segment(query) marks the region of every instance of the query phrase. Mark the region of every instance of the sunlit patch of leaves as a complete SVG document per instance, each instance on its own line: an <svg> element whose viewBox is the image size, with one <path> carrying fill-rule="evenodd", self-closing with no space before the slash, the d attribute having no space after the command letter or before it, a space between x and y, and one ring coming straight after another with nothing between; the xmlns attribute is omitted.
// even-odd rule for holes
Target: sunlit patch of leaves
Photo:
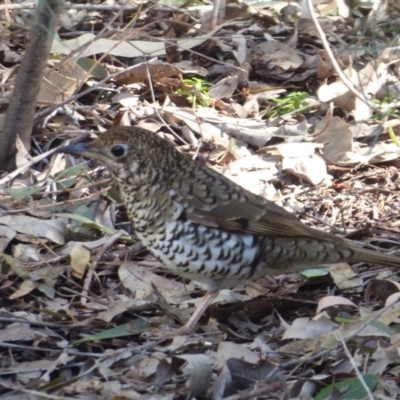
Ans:
<svg viewBox="0 0 400 400"><path fill-rule="evenodd" d="M212 105L213 101L209 94L208 95L208 90L211 86L211 84L202 79L198 78L190 78L188 79L183 79L183 84L181 88L179 88L177 92L179 95L186 96L187 101L191 104L194 109L201 106L205 106L204 107Z"/></svg>
<svg viewBox="0 0 400 400"><path fill-rule="evenodd" d="M400 110L396 108L391 107L383 111L378 111L374 114L374 118L379 121L396 120L400 118ZM400 147L400 142L394 131L392 126L388 126L388 134L392 142L398 147ZM392 103L395 99L391 96L386 96L382 101L375 100L376 103L382 106Z"/></svg>
<svg viewBox="0 0 400 400"><path fill-rule="evenodd" d="M381 121L389 119L398 119L400 116L400 110L396 108L391 107L383 111L378 111L374 114L374 118L379 121ZM392 102L396 100L393 96L385 96L383 100L379 101L380 100L375 100L374 102L381 106L387 105L392 103Z"/></svg>
<svg viewBox="0 0 400 400"><path fill-rule="evenodd" d="M390 138L394 144L398 147L400 147L400 142L398 138L394 132L392 127L390 125L388 128L388 133Z"/></svg>
<svg viewBox="0 0 400 400"><path fill-rule="evenodd" d="M305 101L310 97L308 93L304 92L291 92L286 97L273 99L273 101L278 105L267 113L267 117L272 118L307 110L312 107Z"/></svg>

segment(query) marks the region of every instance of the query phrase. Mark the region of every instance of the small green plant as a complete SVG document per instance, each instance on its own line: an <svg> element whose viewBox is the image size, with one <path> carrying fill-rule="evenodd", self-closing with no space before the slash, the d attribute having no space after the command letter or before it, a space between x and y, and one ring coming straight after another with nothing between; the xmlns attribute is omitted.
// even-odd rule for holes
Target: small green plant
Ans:
<svg viewBox="0 0 400 400"><path fill-rule="evenodd" d="M189 103L195 108L199 106L208 106L212 105L213 101L208 92L208 88L212 85L202 79L196 78L191 78L189 79L183 79L182 83L182 87L177 90L178 95L186 96Z"/></svg>
<svg viewBox="0 0 400 400"><path fill-rule="evenodd" d="M400 117L400 113L399 109L390 107L390 104L395 100L393 96L387 96L380 100L374 100L374 103L378 104L384 108L384 105L388 107L382 111L378 111L374 113L374 118L379 121L381 121L393 119L397 119Z"/></svg>
<svg viewBox="0 0 400 400"><path fill-rule="evenodd" d="M391 95L386 95L382 100L374 99L373 102L379 105L382 110L374 112L373 116L375 120L382 121L386 122L392 120L398 120L400 117L400 110L396 108L391 107L391 105L396 99ZM400 147L400 141L399 139L394 131L392 126L388 126L388 134L391 141L398 147Z"/></svg>
<svg viewBox="0 0 400 400"><path fill-rule="evenodd" d="M305 92L291 92L286 97L282 98L272 99L278 105L267 113L267 118L272 118L298 112L301 110L303 111L306 109L310 108L310 106L306 100L310 96Z"/></svg>
<svg viewBox="0 0 400 400"><path fill-rule="evenodd" d="M398 147L400 147L400 142L398 138L394 132L393 128L394 127L390 126L388 128L388 133L390 138L394 144Z"/></svg>

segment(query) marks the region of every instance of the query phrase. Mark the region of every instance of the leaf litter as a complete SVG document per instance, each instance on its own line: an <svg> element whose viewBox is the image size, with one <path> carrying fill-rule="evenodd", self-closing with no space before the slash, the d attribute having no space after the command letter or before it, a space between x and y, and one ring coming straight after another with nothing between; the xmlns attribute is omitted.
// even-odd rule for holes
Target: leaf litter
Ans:
<svg viewBox="0 0 400 400"><path fill-rule="evenodd" d="M37 398L42 394L72 398L187 399L304 398L327 399L399 398L399 272L377 267L344 264L259 280L244 287L222 291L201 321L197 334L155 339L145 335L161 326L178 327L190 314L204 291L200 284L183 280L154 260L137 241L118 194L105 172L89 162L44 153L67 140L78 140L82 132L89 138L113 125L139 125L158 132L187 153L251 190L297 213L304 222L362 241L370 246L399 251L399 176L398 171L400 123L398 108L398 31L390 23L400 19L399 9L391 1L378 13L362 3L351 6L329 2L316 6L326 38L342 71L361 94L380 105L379 111L366 105L339 77L308 13L306 3L222 3L215 30L209 5L166 2L157 4L143 3L133 11L123 4L98 11L88 4L83 12L66 3L65 16L69 29L62 28L54 43L39 97L39 109L36 117L34 159L19 145L16 172L2 177L0 191L0 241L2 253L2 308L0 312L0 345L2 349L1 398ZM2 84L4 93L9 96L28 33L19 11L9 9L9 24L3 28ZM363 37L355 33L364 24Z"/></svg>

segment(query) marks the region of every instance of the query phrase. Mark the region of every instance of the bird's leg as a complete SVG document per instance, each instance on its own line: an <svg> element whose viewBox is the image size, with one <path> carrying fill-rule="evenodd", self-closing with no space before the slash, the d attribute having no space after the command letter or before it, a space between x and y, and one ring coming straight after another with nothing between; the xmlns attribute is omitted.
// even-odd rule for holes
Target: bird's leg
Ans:
<svg viewBox="0 0 400 400"><path fill-rule="evenodd" d="M190 318L185 325L177 330L176 333L178 335L188 334L192 332L195 326L205 311L211 303L218 295L219 291L213 292L207 292L205 296L201 300L196 309Z"/></svg>
<svg viewBox="0 0 400 400"><path fill-rule="evenodd" d="M206 293L206 295L201 298L200 302L192 315L185 325L178 329L171 329L165 326L158 327L158 328L149 332L144 332L141 336L149 340L158 340L163 339L172 338L176 336L185 335L192 333L198 321L201 317L205 311L214 299L218 296L219 290L212 291Z"/></svg>

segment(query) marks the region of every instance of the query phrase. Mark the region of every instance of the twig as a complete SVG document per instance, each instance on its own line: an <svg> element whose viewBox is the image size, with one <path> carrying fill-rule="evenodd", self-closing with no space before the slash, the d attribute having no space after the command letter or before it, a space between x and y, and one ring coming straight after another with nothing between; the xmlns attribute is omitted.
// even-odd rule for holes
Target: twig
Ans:
<svg viewBox="0 0 400 400"><path fill-rule="evenodd" d="M31 166L41 161L47 157L48 156L53 154L56 150L57 149L52 149L48 151L31 158L27 163L22 165L15 170L4 177L4 178L0 179L0 186L5 184L11 181L16 178L19 174L22 174L29 170ZM71 143L78 141L84 140L86 136L80 136L79 138L71 139Z"/></svg>
<svg viewBox="0 0 400 400"><path fill-rule="evenodd" d="M307 358L293 360L274 367L265 378L265 380L270 378L280 369L289 369L297 366L304 363L310 363L314 361L318 360L334 351L338 350L342 347L342 343L337 343L337 344L326 350ZM373 322L377 320L386 312L397 303L394 300L392 303L385 307L381 310L372 318L368 321L361 325L353 334L346 338L343 342L344 343L350 340L355 337L365 329L369 325Z"/></svg>
<svg viewBox="0 0 400 400"><path fill-rule="evenodd" d="M35 117L35 122L39 119L43 118L48 115L65 105L82 97L90 93L96 89L101 89L102 85L106 83L112 79L126 73L131 70L132 70L138 67L136 65L132 65L122 70L108 76L96 84L76 94L71 96L65 100L36 114Z"/></svg>
<svg viewBox="0 0 400 400"><path fill-rule="evenodd" d="M3 185L11 181L19 175L24 173L28 170L29 170L31 166L44 159L56 151L53 149L48 151L37 156L31 158L27 163L22 165L19 167L14 171L5 176L4 178L0 179L0 185Z"/></svg>
<svg viewBox="0 0 400 400"><path fill-rule="evenodd" d="M175 138L179 141L186 145L188 144L182 137L176 134L170 126L161 115L157 107L154 107L153 109L155 113L158 117L163 123L164 125ZM149 62L146 62L146 71L149 88L153 103L155 105L157 104L154 93L154 88L151 77L150 72L148 65Z"/></svg>
<svg viewBox="0 0 400 400"><path fill-rule="evenodd" d="M0 383L1 386L10 390L12 390L13 395L17 394L18 392L20 398L38 398L52 400L71 400L71 395L66 396L68 397L58 395L58 394L54 395L52 394L46 393L43 391L32 390L28 390L20 386L18 386L14 383L9 383L5 380L1 380ZM21 392L22 393L28 395L26 396L22 396ZM27 396L30 395L30 397Z"/></svg>
<svg viewBox="0 0 400 400"><path fill-rule="evenodd" d="M281 388L282 384L281 382L272 382L274 383L267 384L261 388L256 389L249 392L244 393L225 397L221 400L246 400L251 398L254 397L258 398L258 396L275 391L279 390Z"/></svg>
<svg viewBox="0 0 400 400"><path fill-rule="evenodd" d="M37 351L53 352L62 353L64 352L73 355L83 356L88 357L101 358L105 359L110 358L109 354L100 353L84 352L78 351L73 348L55 349L23 345L14 344L14 343L1 342L0 347L9 348L19 349L23 349ZM166 339L162 339L158 341L152 341L140 346L124 348L119 348L117 351L121 353L124 353L128 351L132 354L140 354L142 351L149 350L153 347L163 343ZM4 371L1 372L4 373Z"/></svg>
<svg viewBox="0 0 400 400"><path fill-rule="evenodd" d="M99 57L96 61L87 72L88 77L98 66L104 58L108 57L110 52L117 47L122 43L129 40L133 36L137 33L135 29L133 29L124 36L113 46L106 52ZM116 14L101 31L99 36L97 34L95 40L98 40L100 35L103 36L107 33L107 29L111 29L111 24L121 15L122 15L125 8L122 6ZM84 79L81 84L77 87L76 92L78 92L86 81L86 79ZM146 25L148 26L157 23L154 21ZM86 43L80 47L86 48L88 43ZM136 15L136 19L139 17ZM142 8L139 8L139 12L140 10ZM68 58L70 55L69 56L65 58Z"/></svg>
<svg viewBox="0 0 400 400"><path fill-rule="evenodd" d="M85 279L83 292L82 295L81 303L86 304L89 288L95 270L102 257L107 250L124 234L127 232L120 230L114 234L103 244L91 263L89 268Z"/></svg>
<svg viewBox="0 0 400 400"><path fill-rule="evenodd" d="M344 74L339 66L322 29L319 23L311 0L306 0L306 1L311 19L317 31L319 37L333 67L333 68L341 80L350 91L358 98L366 104L373 109L378 111L382 111L382 108L370 101L366 96L356 89L352 81Z"/></svg>
<svg viewBox="0 0 400 400"><path fill-rule="evenodd" d="M46 322L37 321L33 321L21 318L15 318L0 317L0 322L16 323L20 323L27 324L31 326L43 327L52 328L67 329L71 329L79 327L84 326L86 322L84 321L79 323L71 324L61 324ZM1 342L0 345L2 344Z"/></svg>
<svg viewBox="0 0 400 400"><path fill-rule="evenodd" d="M65 3L64 6L65 9L76 10L101 11L120 11L122 7L124 11L137 11L140 6L134 6L126 5L122 6L119 4L112 5L98 4L79 4ZM29 2L31 3L17 4L0 5L0 11L15 10L33 9L37 8L37 2ZM164 6L159 7L153 7L158 11L187 13L186 9Z"/></svg>
<svg viewBox="0 0 400 400"><path fill-rule="evenodd" d="M62 205L71 204L82 201L82 199L69 199L71 200L66 200L64 201L47 204L37 205L33 207L30 207L22 209L7 210L7 214L18 213L29 211L35 209L46 209ZM92 193L88 195L84 198L85 201L90 198L106 192L110 190L113 187L110 185L98 191Z"/></svg>
<svg viewBox="0 0 400 400"><path fill-rule="evenodd" d="M368 321L361 325L352 335L338 343L334 346L315 355L305 359L297 360L290 361L274 368L269 373L264 379L267 380L270 378L281 369L287 369L292 368L304 363L309 363L316 360L320 359L325 356L338 349L345 346L346 341L350 340L361 332L370 324L378 319L387 311L396 304L396 300L394 302L385 307L381 310L372 318ZM227 397L222 400L243 400L248 399L252 397L258 396L262 394L267 393L271 390L269 385L261 389L257 389L257 391L252 391L242 395L236 395ZM373 396L369 398L373 400ZM369 394L371 392L368 390Z"/></svg>
<svg viewBox="0 0 400 400"><path fill-rule="evenodd" d="M338 335L339 339L348 358L353 367L354 370L359 380L367 393L370 400L375 400L371 392L364 379L357 366L354 359L351 354L348 348L340 331L339 330Z"/></svg>
<svg viewBox="0 0 400 400"><path fill-rule="evenodd" d="M61 349L56 349L41 347L30 346L24 345L12 344L14 343L1 342L0 347L18 349L20 349L38 351L62 353L64 352L73 355L88 357L100 358L104 356L104 355L105 354L101 353L81 352L71 348L71 349L67 348ZM4 369L0 374L0 375L5 373ZM16 371L12 371L13 374Z"/></svg>
<svg viewBox="0 0 400 400"><path fill-rule="evenodd" d="M342 345L341 343L337 343L337 344L326 350L324 350L317 354L308 358L304 358L300 360L295 360L284 363L278 368L282 368L287 369L306 362L309 363L318 360L334 351L339 349ZM372 318L360 326L352 335L345 339L345 342L347 342L355 337L359 334L369 325L373 322L380 318L384 313L394 306L396 302L394 302L383 308ZM272 375L272 372L269 373Z"/></svg>

